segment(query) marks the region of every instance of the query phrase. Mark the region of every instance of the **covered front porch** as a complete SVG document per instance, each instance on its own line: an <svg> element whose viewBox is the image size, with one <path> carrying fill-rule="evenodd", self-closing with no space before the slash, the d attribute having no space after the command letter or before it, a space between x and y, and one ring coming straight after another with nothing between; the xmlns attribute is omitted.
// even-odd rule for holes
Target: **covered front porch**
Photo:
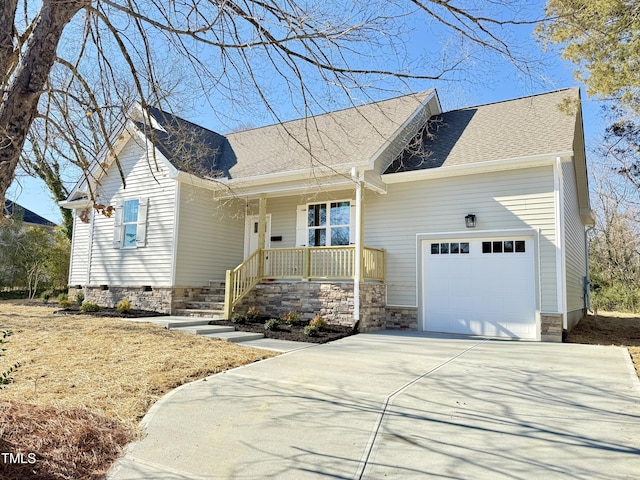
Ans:
<svg viewBox="0 0 640 480"><path fill-rule="evenodd" d="M321 247L270 248L258 249L246 260L233 270L228 270L225 283L225 316L230 319L235 305L259 283L264 280L269 281L285 280L294 281L327 280L340 281L351 280L355 282L373 281L384 282L385 276L385 250L376 248L364 247L359 253L355 246L346 246L332 247ZM359 254L361 254L360 261L356 261Z"/></svg>
<svg viewBox="0 0 640 480"><path fill-rule="evenodd" d="M226 318L231 318L235 306L260 283L271 282L324 282L351 283L353 292L353 322L359 321L361 285L375 283L384 288L385 274L385 249L380 247L364 246L363 182L350 180L335 187L309 195L309 189L303 192L260 193L247 197L245 219L245 260L234 268L226 271L224 313Z"/></svg>

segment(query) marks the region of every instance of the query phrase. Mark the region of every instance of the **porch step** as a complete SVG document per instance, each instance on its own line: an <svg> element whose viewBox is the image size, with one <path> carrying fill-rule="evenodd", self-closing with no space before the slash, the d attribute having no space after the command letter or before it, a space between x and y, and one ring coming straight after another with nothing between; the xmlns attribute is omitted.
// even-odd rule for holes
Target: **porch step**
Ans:
<svg viewBox="0 0 640 480"><path fill-rule="evenodd" d="M169 320L163 320L164 317L153 317L147 320L153 323L164 327L168 329L174 329L184 327L207 326L210 320L211 319L198 319L197 317L181 316L173 316L169 318L168 316Z"/></svg>
<svg viewBox="0 0 640 480"><path fill-rule="evenodd" d="M206 321L214 319L219 320L224 319L224 311L217 309L178 309L175 313L176 315L183 316L198 318L209 319Z"/></svg>
<svg viewBox="0 0 640 480"><path fill-rule="evenodd" d="M211 338L225 340L225 341L237 343L247 341L260 339L264 338L264 334L260 333L245 332L239 331L232 331L230 332L226 332L206 334L204 336Z"/></svg>
<svg viewBox="0 0 640 480"><path fill-rule="evenodd" d="M204 335L224 333L230 332L234 332L235 330L233 327L220 325L201 325L197 326L183 326L172 329L186 332L191 333L198 335Z"/></svg>
<svg viewBox="0 0 640 480"><path fill-rule="evenodd" d="M205 299L205 300L192 301L186 302L186 309L191 310L193 309L198 310L212 310L223 311L224 307L224 300L220 301L210 301Z"/></svg>

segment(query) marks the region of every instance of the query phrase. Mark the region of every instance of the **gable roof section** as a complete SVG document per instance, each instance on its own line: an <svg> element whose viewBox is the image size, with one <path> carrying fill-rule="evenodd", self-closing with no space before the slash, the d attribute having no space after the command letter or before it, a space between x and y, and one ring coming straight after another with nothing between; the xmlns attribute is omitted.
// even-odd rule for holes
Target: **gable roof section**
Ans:
<svg viewBox="0 0 640 480"><path fill-rule="evenodd" d="M146 137L171 163L176 169L196 175L203 178L215 178L228 176L228 171L232 164L227 161L231 158L228 142L225 137L215 132L154 107L148 107L149 111L155 122L134 121L135 125ZM153 129L147 124L152 123Z"/></svg>
<svg viewBox="0 0 640 480"><path fill-rule="evenodd" d="M390 137L420 108L434 91L430 90L420 93L412 94L292 121L229 134L227 136L231 150L225 153L234 155L234 159L227 159L227 164L234 164L229 170L229 178L236 179L320 168L334 169L360 163L368 163Z"/></svg>
<svg viewBox="0 0 640 480"><path fill-rule="evenodd" d="M29 210L14 202L9 200L5 200L4 207L4 214L10 216L14 216L22 218L23 222L26 224L48 227L54 227L57 225L52 222L30 210Z"/></svg>
<svg viewBox="0 0 640 480"><path fill-rule="evenodd" d="M570 114L564 113L558 108L564 99L579 100L579 88L572 88L533 96L446 112L431 118L426 127L428 132L423 130L410 149L406 149L383 173L387 174L479 163L498 160L530 157L540 155L572 152L577 112Z"/></svg>

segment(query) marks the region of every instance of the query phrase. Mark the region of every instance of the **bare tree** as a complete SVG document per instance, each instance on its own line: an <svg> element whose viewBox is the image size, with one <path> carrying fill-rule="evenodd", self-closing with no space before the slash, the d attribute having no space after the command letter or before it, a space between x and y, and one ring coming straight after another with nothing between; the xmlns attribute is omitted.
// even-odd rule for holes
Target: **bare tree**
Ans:
<svg viewBox="0 0 640 480"><path fill-rule="evenodd" d="M283 98L299 99L303 114L314 113L326 103L321 92L355 98L382 77L404 82L414 79L440 79L458 68L479 49L505 57L526 70L526 63L510 46L504 27L536 21L523 20L525 2L502 0L458 7L448 0L368 0L310 2L297 0L42 0L35 4L26 0L3 0L0 4L0 85L3 91L0 106L0 202L4 198L22 154L26 153L25 165L46 178L57 171L56 162L73 162L86 171L100 144L112 151L111 134L131 100L131 91L120 89L123 84L132 85L133 97L147 110L153 105L172 111L168 95L186 89L201 91L204 97L224 95L233 100L248 99L260 101L277 118L273 105ZM423 59L416 65L402 62L407 28L431 28L434 24L446 29L463 45L453 55ZM185 74L168 82L164 73L167 65L176 65ZM274 74L281 82L273 92L270 88ZM389 57L394 58L392 68L386 66Z"/></svg>

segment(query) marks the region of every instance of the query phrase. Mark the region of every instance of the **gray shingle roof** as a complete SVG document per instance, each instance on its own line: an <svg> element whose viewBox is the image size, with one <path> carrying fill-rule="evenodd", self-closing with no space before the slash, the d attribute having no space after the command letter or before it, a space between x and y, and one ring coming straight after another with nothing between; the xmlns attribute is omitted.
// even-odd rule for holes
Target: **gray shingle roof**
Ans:
<svg viewBox="0 0 640 480"><path fill-rule="evenodd" d="M229 165L223 161L230 156L224 151L230 148L227 139L222 135L154 107L148 107L150 113L156 121L164 130L147 128L144 123L139 121L133 122L177 169L205 178L227 176Z"/></svg>
<svg viewBox="0 0 640 480"><path fill-rule="evenodd" d="M399 127L417 110L434 90L422 92L297 120L265 127L228 134L227 138L235 158L227 163L236 163L229 169L231 178L239 178L292 171L325 166L333 168L346 164L368 161Z"/></svg>
<svg viewBox="0 0 640 480"><path fill-rule="evenodd" d="M420 148L412 147L408 149L388 167L384 174L474 163L496 160L572 151L576 119L576 113L569 114L562 112L558 107L565 98L579 100L579 88L572 88L563 90L502 102L450 111L431 118L427 125L428 135L423 130L415 142Z"/></svg>

